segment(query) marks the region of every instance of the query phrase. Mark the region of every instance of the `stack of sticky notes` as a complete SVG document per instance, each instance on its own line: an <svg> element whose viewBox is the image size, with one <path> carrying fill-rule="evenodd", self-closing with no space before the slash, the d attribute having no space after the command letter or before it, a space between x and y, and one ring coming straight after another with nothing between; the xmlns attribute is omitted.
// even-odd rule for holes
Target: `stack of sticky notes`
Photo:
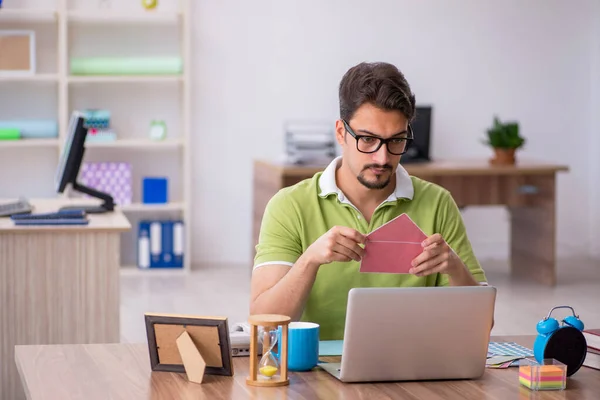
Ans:
<svg viewBox="0 0 600 400"><path fill-rule="evenodd" d="M531 360L522 360L522 361L519 367L519 383L532 390L561 390L566 388L566 380L567 366L554 359L549 359L540 364Z"/></svg>

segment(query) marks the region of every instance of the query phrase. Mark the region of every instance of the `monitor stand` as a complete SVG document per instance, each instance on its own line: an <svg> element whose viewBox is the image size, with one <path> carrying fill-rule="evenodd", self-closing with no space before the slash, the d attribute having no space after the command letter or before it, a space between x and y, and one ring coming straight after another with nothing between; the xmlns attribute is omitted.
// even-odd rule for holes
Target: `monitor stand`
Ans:
<svg viewBox="0 0 600 400"><path fill-rule="evenodd" d="M60 208L61 211L66 210L82 210L90 214L96 214L109 212L114 211L114 200L112 196L106 193L98 191L94 189L80 184L76 182L73 185L73 190L86 194L104 201L103 205L73 205L65 206Z"/></svg>

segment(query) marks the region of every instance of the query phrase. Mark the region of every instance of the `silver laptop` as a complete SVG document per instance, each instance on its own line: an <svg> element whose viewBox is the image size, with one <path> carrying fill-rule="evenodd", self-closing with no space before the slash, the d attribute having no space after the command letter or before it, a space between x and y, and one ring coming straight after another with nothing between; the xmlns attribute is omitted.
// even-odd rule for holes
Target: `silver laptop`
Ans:
<svg viewBox="0 0 600 400"><path fill-rule="evenodd" d="M495 306L496 289L490 286L464 287L371 288L355 288L350 290L349 294L341 363L318 363L323 369L344 382L369 382L456 379L472 379L481 377L484 372Z"/></svg>

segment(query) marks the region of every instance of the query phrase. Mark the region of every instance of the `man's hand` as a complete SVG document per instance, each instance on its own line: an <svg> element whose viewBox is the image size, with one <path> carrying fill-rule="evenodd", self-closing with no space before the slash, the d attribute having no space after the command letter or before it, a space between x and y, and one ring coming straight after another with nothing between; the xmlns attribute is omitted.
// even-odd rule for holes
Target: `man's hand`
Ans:
<svg viewBox="0 0 600 400"><path fill-rule="evenodd" d="M358 245L365 242L365 235L351 228L339 226L335 226L324 234L308 247L304 254L310 262L316 265L321 265L328 264L335 261L346 262L353 260L360 261L364 253L364 249Z"/></svg>
<svg viewBox="0 0 600 400"><path fill-rule="evenodd" d="M440 273L452 275L456 274L465 269L463 263L445 241L440 234L436 233L425 240L422 244L423 248L423 252L412 261L412 267L409 272L417 276L421 277L436 273Z"/></svg>

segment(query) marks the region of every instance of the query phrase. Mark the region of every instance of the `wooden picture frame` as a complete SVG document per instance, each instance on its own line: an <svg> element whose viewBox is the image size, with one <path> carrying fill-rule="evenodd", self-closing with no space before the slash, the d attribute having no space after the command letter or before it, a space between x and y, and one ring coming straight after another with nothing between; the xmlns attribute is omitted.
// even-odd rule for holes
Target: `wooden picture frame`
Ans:
<svg viewBox="0 0 600 400"><path fill-rule="evenodd" d="M28 76L36 74L36 41L35 32L31 30L0 30L0 76Z"/></svg>
<svg viewBox="0 0 600 400"><path fill-rule="evenodd" d="M182 373L190 373L189 368L186 372L184 362L200 354L199 363L205 363L204 373L212 375L232 376L234 372L227 317L211 317L184 315L145 313L145 321L151 366L152 371L158 371ZM182 356L182 351L188 351L190 347L182 347L182 342L190 343L190 337L197 350L194 355L187 354Z"/></svg>

